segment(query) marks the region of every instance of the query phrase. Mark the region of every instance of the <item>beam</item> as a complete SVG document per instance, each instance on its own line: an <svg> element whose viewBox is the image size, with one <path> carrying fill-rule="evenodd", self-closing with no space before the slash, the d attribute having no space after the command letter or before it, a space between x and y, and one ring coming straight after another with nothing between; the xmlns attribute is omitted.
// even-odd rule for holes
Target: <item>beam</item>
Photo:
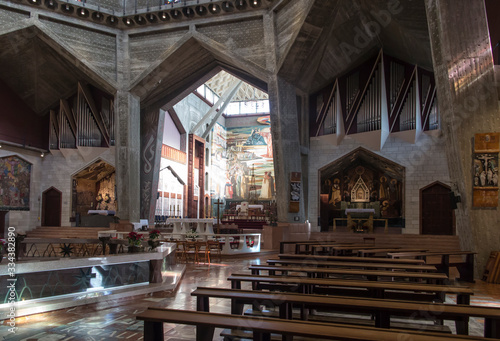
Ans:
<svg viewBox="0 0 500 341"><path fill-rule="evenodd" d="M226 93L220 98L224 98L224 103L217 114L215 115L210 124L205 131L202 136L202 138L206 140L206 138L213 127L226 108L227 106L231 101L234 96L237 92L243 82L244 81L238 80L235 85L233 82L233 86L231 90L226 91Z"/></svg>

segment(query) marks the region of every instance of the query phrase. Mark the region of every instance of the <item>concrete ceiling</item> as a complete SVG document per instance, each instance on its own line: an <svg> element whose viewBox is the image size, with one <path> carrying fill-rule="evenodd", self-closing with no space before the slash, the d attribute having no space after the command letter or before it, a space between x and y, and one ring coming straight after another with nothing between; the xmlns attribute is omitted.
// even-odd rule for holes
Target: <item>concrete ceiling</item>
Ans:
<svg viewBox="0 0 500 341"><path fill-rule="evenodd" d="M56 51L51 45L58 46L49 38L37 28L33 26L25 29L16 31L0 36L0 46L5 47L0 50L0 78L35 112L40 115L48 114L48 110L58 105L61 98L66 98L77 92L77 82L96 83L92 80L100 78L96 76L91 77L71 63L60 51Z"/></svg>
<svg viewBox="0 0 500 341"><path fill-rule="evenodd" d="M315 0L305 20L289 48L280 60L279 74L300 89L308 93L312 93L331 83L335 78L352 69L376 53L383 47L385 53L408 62L428 69L432 69L432 63L424 0L403 0L399 1L375 0ZM42 33L35 27L0 35L0 46L9 47L0 49L0 78L10 87L38 114L45 115L50 108L57 106L60 98L66 98L76 91L78 81L94 83L99 77L83 71L71 57L66 56ZM214 65L212 56L208 56L205 50L195 51L200 48L198 44L191 44L193 49L184 53L190 54L199 52L199 63L208 58L208 63ZM162 94L153 90L147 97L159 100ZM223 86L214 79L212 86L217 88L218 93L223 91ZM370 27L374 33L372 38L366 38L365 27ZM239 96L243 98L254 90L247 89ZM113 92L109 87L104 89L97 80L97 86L106 91ZM284 7L294 1L282 1Z"/></svg>
<svg viewBox="0 0 500 341"><path fill-rule="evenodd" d="M382 49L388 54L409 63L418 65L426 69L432 69L432 59L424 0L404 0L398 1L376 0L317 0L312 7L293 44L283 61L280 70L280 75L306 92L310 93L318 90L330 83L337 77L349 71Z"/></svg>

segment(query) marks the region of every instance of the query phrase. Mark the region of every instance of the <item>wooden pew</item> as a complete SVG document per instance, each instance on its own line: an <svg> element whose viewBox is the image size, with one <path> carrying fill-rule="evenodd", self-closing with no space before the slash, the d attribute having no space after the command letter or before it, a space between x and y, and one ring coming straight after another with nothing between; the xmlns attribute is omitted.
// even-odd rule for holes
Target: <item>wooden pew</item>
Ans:
<svg viewBox="0 0 500 341"><path fill-rule="evenodd" d="M379 258L380 262L378 263L349 262L337 261L315 261L287 259L268 259L267 262L270 265L275 265L280 264L283 266L297 265L304 266L312 266L332 268L354 268L377 269L386 269L414 271L426 271L433 272L438 271L434 265L420 264L401 264L384 262L386 258Z"/></svg>
<svg viewBox="0 0 500 341"><path fill-rule="evenodd" d="M378 257L360 257L338 256L332 256L310 255L282 254L279 254L278 257L281 259L310 260L308 261L343 261L364 262L366 263L371 262L375 262L380 263L382 258ZM410 259L388 258L384 258L383 262L395 264L425 264L425 260L421 259Z"/></svg>
<svg viewBox="0 0 500 341"><path fill-rule="evenodd" d="M483 340L485 338L460 335L449 335L436 333L400 330L381 329L360 326L355 328L351 326L305 321L297 321L283 320L225 314L158 308L148 308L147 310L137 315L136 319L144 321L144 341L156 341L164 339L163 323L170 323L192 325L196 326L196 341L213 341L214 328L235 328L252 331L254 341L269 340L272 333L281 334L289 340L296 336L334 340L355 341L361 340L394 341L408 340L415 341L441 341L464 340Z"/></svg>
<svg viewBox="0 0 500 341"><path fill-rule="evenodd" d="M459 280L474 283L474 256L477 252L467 251L462 251L459 250L455 251L433 252L402 252L387 253L393 259L400 259L404 257L414 257L425 261L426 263L428 257L441 257L441 262L437 265L438 271L445 273L449 276L450 267L456 267L460 274ZM449 256L465 256L465 261L451 261Z"/></svg>
<svg viewBox="0 0 500 341"><path fill-rule="evenodd" d="M360 249L373 249L380 248L380 246L369 246L361 244L345 245L320 244L312 245L312 250L311 255L317 255L319 250L326 252L330 255L337 256L344 255L348 253L350 254Z"/></svg>
<svg viewBox="0 0 500 341"><path fill-rule="evenodd" d="M280 253L285 253L285 246L288 245L295 245L295 252L296 254L300 253L300 248L301 246L305 246L307 251L309 250L309 246L312 245L326 243L335 243L335 241L333 240L326 241L322 240L314 240L306 241L303 240L299 241L281 241L280 244Z"/></svg>
<svg viewBox="0 0 500 341"><path fill-rule="evenodd" d="M265 289L285 291L292 291L307 294L325 294L377 298L400 299L418 301L427 300L429 301L436 300L440 302L444 302L446 294L457 294L457 304L470 304L470 296L475 293L468 287L427 284L400 282L385 282L333 279L279 276L271 276L240 274L232 274L228 278L231 283L231 288L236 289L241 289L241 282L248 282L252 283L252 289L256 290Z"/></svg>
<svg viewBox="0 0 500 341"><path fill-rule="evenodd" d="M376 248L372 249L361 249L357 250L358 256L363 257L372 257L376 255L377 254L382 254L386 257L388 253L395 252L426 252L430 250L426 249L403 249L405 250L398 248Z"/></svg>
<svg viewBox="0 0 500 341"><path fill-rule="evenodd" d="M465 335L469 334L469 317L475 317L484 318L484 336L490 338L500 338L500 308L434 303L420 303L405 301L344 297L340 296L308 295L293 293L281 293L220 288L209 288L199 287L190 294L197 298L197 311L209 311L209 298L220 298L231 299L231 314L243 314L245 304L251 305L257 311L262 306L279 308L277 317L284 319L292 319L293 315L292 307L299 307L301 319L313 320L316 316L307 314L308 309L324 310L330 312L373 314L374 320L373 325L380 328L391 328L394 324L390 317L409 317L413 319L422 319L451 320L455 321L457 333ZM346 321L355 325L357 321ZM400 323L397 328L403 328Z"/></svg>
<svg viewBox="0 0 500 341"><path fill-rule="evenodd" d="M283 275L288 275L289 272L297 272L306 273L308 277L315 278L319 277L321 278L328 277L331 275L347 275L352 276L365 277L369 280L375 281L379 280L383 277L406 279L413 280L423 280L438 284L443 284L449 277L443 273L429 273L401 271L372 270L362 269L347 269L343 268L339 269L333 269L310 267L288 267L257 265L251 265L249 268L253 275L259 275L261 271L267 271L270 276L275 276L277 271Z"/></svg>

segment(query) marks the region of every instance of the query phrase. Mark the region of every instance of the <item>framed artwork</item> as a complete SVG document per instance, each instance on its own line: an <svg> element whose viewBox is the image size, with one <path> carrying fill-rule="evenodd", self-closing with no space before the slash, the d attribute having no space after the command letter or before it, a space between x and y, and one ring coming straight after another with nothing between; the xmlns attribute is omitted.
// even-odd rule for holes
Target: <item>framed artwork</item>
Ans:
<svg viewBox="0 0 500 341"><path fill-rule="evenodd" d="M298 213L300 209L301 184L301 173L299 172L292 172L290 175L290 189L289 212L292 213Z"/></svg>
<svg viewBox="0 0 500 341"><path fill-rule="evenodd" d="M476 134L474 140L473 168L472 171L473 195L473 207L484 208L493 208L498 206L498 154L500 150L499 137L500 133L489 133L485 134Z"/></svg>
<svg viewBox="0 0 500 341"><path fill-rule="evenodd" d="M29 210L30 186L30 180L32 164L16 156L9 156L0 158L0 210Z"/></svg>

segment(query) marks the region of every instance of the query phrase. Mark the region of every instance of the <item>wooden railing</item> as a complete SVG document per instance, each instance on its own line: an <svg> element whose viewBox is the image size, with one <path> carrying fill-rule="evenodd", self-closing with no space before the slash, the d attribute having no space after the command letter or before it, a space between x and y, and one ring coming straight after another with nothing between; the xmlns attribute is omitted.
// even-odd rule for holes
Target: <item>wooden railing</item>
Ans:
<svg viewBox="0 0 500 341"><path fill-rule="evenodd" d="M161 157L174 161L179 163L186 164L187 160L187 155L186 153L179 150L163 144L162 147L161 153Z"/></svg>

